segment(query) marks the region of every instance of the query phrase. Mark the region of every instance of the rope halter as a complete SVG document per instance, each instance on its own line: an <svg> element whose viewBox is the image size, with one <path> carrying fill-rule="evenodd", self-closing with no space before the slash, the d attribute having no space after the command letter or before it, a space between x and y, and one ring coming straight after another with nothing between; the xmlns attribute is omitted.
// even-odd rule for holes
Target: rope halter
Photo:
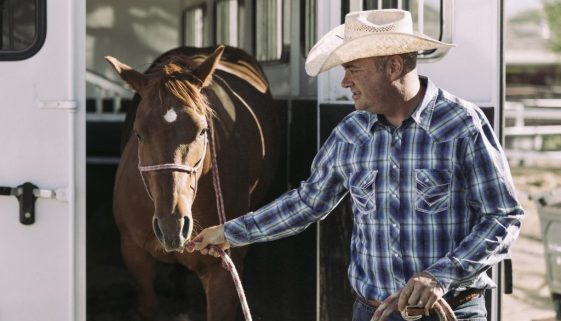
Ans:
<svg viewBox="0 0 561 321"><path fill-rule="evenodd" d="M140 154L140 148L138 151L138 167L143 184L148 195L153 202L154 199L146 182L143 174L146 172L163 171L176 171L188 173L190 175L196 174L202 167L206 155L206 151L208 143L208 138L207 134L208 130L204 130L205 140L202 154L200 159L196 162L194 166L172 163L168 163L152 165L142 165ZM194 191L195 195L197 191L197 183L195 180L195 186L190 186Z"/></svg>

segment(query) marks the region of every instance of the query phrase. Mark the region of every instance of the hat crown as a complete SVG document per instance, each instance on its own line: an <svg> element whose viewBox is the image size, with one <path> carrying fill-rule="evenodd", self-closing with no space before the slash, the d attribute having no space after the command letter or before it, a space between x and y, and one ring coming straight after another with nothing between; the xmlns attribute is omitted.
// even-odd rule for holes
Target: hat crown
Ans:
<svg viewBox="0 0 561 321"><path fill-rule="evenodd" d="M358 59L371 57L393 55L442 48L449 48L455 45L444 43L414 31L411 15L408 11L396 9L385 9L381 10L371 10L359 12L353 12L346 15L345 23L334 28L321 38L308 53L305 66L308 75L313 76L339 65Z"/></svg>
<svg viewBox="0 0 561 321"><path fill-rule="evenodd" d="M349 13L345 18L345 24L344 37L346 41L363 36L370 35L374 33L395 33L393 32L413 34L413 26L410 12L397 9L385 9L381 10L373 10Z"/></svg>

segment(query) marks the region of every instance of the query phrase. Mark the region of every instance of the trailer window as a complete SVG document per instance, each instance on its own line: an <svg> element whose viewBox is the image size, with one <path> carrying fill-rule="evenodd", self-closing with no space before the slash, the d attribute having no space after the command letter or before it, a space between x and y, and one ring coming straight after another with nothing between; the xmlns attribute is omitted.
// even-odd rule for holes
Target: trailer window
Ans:
<svg viewBox="0 0 561 321"><path fill-rule="evenodd" d="M301 24L304 28L302 30L304 34L300 37L303 39L302 49L303 48L303 56L306 57L308 53L313 46L317 40L317 15L316 0L305 0L301 3L302 7L301 9L303 13Z"/></svg>
<svg viewBox="0 0 561 321"><path fill-rule="evenodd" d="M29 58L39 51L45 41L46 31L46 13L45 0L0 0L0 60L21 60Z"/></svg>
<svg viewBox="0 0 561 321"><path fill-rule="evenodd" d="M204 25L204 21L205 11L203 6L199 6L197 7L189 8L184 11L183 18L183 43L185 46L202 47L204 46L204 34L205 30Z"/></svg>
<svg viewBox="0 0 561 321"><path fill-rule="evenodd" d="M238 3L238 45L239 48L248 49L249 45L248 42L251 38L251 32L249 37L246 36L246 32L247 28L252 26L248 23L246 23L246 0L239 0Z"/></svg>
<svg viewBox="0 0 561 321"><path fill-rule="evenodd" d="M216 24L215 29L215 40L217 44L223 44L238 47L238 5L236 0L218 0L215 5L215 20Z"/></svg>
<svg viewBox="0 0 561 321"><path fill-rule="evenodd" d="M280 61L283 59L285 48L289 43L290 31L290 17L289 2L280 0L255 0L254 18L255 24L255 55L258 60L262 62L271 62ZM283 25L283 16L285 20ZM283 11L286 13L283 15Z"/></svg>
<svg viewBox="0 0 561 321"><path fill-rule="evenodd" d="M364 0L363 6L365 10L380 9L393 8L397 8L410 11L416 31L423 33L435 39L443 40L442 33L443 22L442 19L442 0Z"/></svg>

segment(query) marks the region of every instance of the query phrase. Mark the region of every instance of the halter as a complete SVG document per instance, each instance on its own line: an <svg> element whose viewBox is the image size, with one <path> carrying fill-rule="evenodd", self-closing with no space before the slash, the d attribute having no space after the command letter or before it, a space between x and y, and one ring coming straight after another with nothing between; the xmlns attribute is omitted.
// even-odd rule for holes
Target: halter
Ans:
<svg viewBox="0 0 561 321"><path fill-rule="evenodd" d="M201 167L206 154L207 145L210 144L211 164L211 169L217 209L219 216L219 223L223 225L226 221L225 210L220 183L219 172L216 157L216 150L213 133L214 131L213 122L209 120L208 123L209 128L205 133L205 142L202 155L198 162L193 166L170 163L143 166L141 163L140 151L138 151L138 167L141 178L146 191L151 200L154 201L144 178L143 172L161 171L164 170L187 172L189 175L196 174ZM215 249L219 254L222 260L222 266L231 273L235 287L239 297L243 313L246 321L252 321L252 318L239 275L233 262L230 257L230 249L224 250L215 246ZM194 191L195 196L197 191L197 180L195 180L195 187L190 186Z"/></svg>
<svg viewBox="0 0 561 321"><path fill-rule="evenodd" d="M187 173L190 175L196 174L201 167L204 162L208 141L207 131L205 131L205 141L201 158L195 164L195 166L184 165L180 164L170 163L142 166L141 163L140 150L138 150L138 161L139 159L138 167L143 184L148 195L152 201L154 200L152 195L145 180L143 173L146 172L162 171L166 170L173 171L178 171ZM194 187L190 185L196 195L197 190L197 180L195 180L195 185Z"/></svg>

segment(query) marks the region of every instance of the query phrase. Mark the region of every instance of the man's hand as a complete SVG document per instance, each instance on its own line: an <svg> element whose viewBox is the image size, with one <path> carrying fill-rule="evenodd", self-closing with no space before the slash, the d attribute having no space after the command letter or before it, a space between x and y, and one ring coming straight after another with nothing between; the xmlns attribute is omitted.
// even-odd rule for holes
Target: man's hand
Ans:
<svg viewBox="0 0 561 321"><path fill-rule="evenodd" d="M400 294L399 290L398 292L394 293L384 300L381 305L377 308L376 309L372 318L371 321L382 321L386 319L386 318L390 316L390 314L397 310L397 302L400 295Z"/></svg>
<svg viewBox="0 0 561 321"><path fill-rule="evenodd" d="M425 272L420 272L413 276L407 283L400 293L397 307L399 311L403 311L406 306L411 306L424 307L425 311L425 315L429 315L429 310L433 308L435 303L444 295L443 290L433 276Z"/></svg>
<svg viewBox="0 0 561 321"><path fill-rule="evenodd" d="M186 247L187 251L191 253L196 250L196 251L200 251L201 254L205 255L209 254L215 257L219 257L219 253L212 247L209 247L209 245L215 245L219 247L224 250L229 248L230 246L229 242L225 238L223 225L217 225L205 229L195 237L188 241Z"/></svg>

